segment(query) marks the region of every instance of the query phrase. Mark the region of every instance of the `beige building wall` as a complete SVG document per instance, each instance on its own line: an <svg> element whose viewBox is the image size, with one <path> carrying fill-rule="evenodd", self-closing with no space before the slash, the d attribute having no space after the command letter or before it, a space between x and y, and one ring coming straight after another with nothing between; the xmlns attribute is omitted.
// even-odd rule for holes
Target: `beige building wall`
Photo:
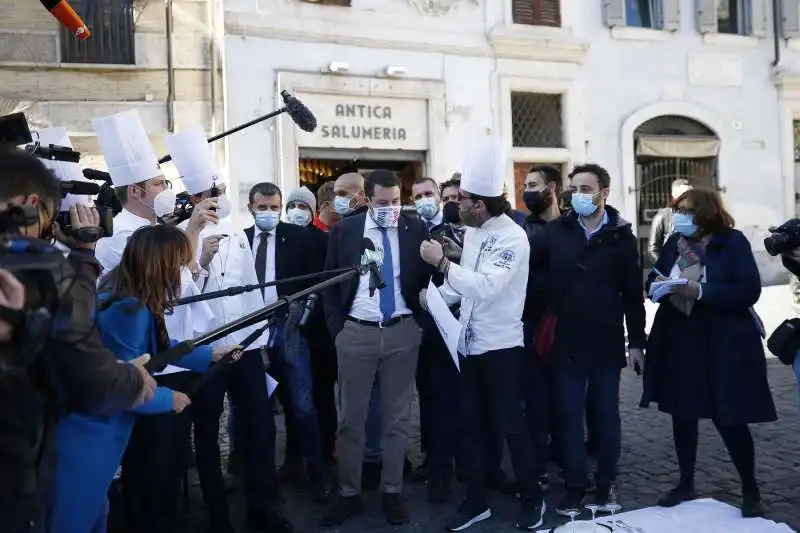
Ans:
<svg viewBox="0 0 800 533"><path fill-rule="evenodd" d="M172 111L175 130L200 124L208 131L222 129L212 115L222 118L221 82L212 76L212 67L219 64L211 59L219 54L214 36L218 18L216 0L173 0L173 48L174 102L170 106L169 91L167 14L164 0L134 0L134 25L135 65L63 63L61 39L73 39L61 31L61 26L38 2L29 0L1 0L0 5L0 115L18 111L25 111L32 127L62 126L68 129L76 149L84 154L83 166L104 168L91 124L92 118L133 108L137 109L158 153L165 154L163 138L168 131ZM115 29L91 24L86 15L94 39ZM82 11L82 3L74 1L75 10ZM166 172L173 174L169 164Z"/></svg>

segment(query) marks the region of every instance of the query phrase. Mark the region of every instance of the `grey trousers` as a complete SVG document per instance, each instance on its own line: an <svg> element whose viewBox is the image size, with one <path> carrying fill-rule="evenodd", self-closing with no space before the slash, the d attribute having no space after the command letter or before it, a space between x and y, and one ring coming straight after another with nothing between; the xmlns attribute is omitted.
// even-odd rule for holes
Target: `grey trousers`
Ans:
<svg viewBox="0 0 800 533"><path fill-rule="evenodd" d="M389 327L381 328L348 321L335 340L338 358L339 392L339 423L337 437L339 495L346 497L360 494L362 467L365 439L365 427L370 397L376 372L380 381L380 397L383 426L382 444L383 450L383 463L380 489L386 493L401 493L403 485L403 470L409 434L415 375L421 340L421 330L414 318L407 318Z"/></svg>

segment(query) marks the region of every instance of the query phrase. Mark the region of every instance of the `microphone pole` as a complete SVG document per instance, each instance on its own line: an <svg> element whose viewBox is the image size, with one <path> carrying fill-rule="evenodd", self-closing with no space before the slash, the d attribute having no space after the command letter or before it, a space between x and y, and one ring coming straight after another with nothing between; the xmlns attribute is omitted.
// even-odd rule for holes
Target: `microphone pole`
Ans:
<svg viewBox="0 0 800 533"><path fill-rule="evenodd" d="M352 277L368 272L369 266L351 266L348 271L323 281L308 288L279 299L274 303L269 305L262 309L253 312L194 339L181 342L169 349L153 356L145 366L150 371L171 364L191 352L198 346L209 344L240 330L269 319L279 310L297 300L304 298L310 294L327 288L342 282Z"/></svg>
<svg viewBox="0 0 800 533"><path fill-rule="evenodd" d="M353 267L347 267L338 269L323 271L264 283L247 285L218 290L212 292L189 296L172 301L172 305L175 307L218 298L223 297L235 296L243 293L278 285L283 284L313 279L327 275L339 274L351 271Z"/></svg>

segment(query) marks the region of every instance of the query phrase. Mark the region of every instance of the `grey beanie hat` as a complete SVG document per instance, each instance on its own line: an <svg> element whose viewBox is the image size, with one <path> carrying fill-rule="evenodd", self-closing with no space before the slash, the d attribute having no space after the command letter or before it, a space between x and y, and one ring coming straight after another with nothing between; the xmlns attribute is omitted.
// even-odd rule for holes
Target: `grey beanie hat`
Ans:
<svg viewBox="0 0 800 533"><path fill-rule="evenodd" d="M292 202L301 202L307 204L310 208L312 212L312 217L316 215L316 197L307 187L303 186L293 190L292 192L287 195L286 200L287 210L288 208L288 204Z"/></svg>

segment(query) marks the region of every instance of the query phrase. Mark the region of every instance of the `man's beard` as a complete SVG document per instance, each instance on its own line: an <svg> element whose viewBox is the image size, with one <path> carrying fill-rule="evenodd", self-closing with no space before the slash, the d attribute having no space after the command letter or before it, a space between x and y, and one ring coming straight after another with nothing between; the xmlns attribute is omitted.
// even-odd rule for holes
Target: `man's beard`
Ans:
<svg viewBox="0 0 800 533"><path fill-rule="evenodd" d="M480 222L475 214L470 211L460 211L460 218L463 225L470 227L480 227Z"/></svg>

